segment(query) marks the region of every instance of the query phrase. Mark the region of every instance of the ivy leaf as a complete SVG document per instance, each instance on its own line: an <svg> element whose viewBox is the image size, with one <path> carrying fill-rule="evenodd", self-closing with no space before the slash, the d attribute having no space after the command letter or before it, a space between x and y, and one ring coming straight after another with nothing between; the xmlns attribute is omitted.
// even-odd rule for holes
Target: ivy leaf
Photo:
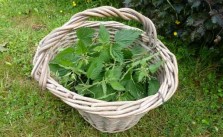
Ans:
<svg viewBox="0 0 223 137"><path fill-rule="evenodd" d="M79 40L82 40L85 45L89 45L92 44L92 39L94 35L95 31L95 30L91 28L82 27L82 28L77 29L76 34Z"/></svg>
<svg viewBox="0 0 223 137"><path fill-rule="evenodd" d="M76 53L79 55L87 53L88 49L87 48L82 40L80 40L77 42L76 49Z"/></svg>
<svg viewBox="0 0 223 137"><path fill-rule="evenodd" d="M55 58L51 61L50 62L50 63L55 64L59 64L65 67L72 67L74 66L74 62L78 60L79 58L79 56L75 55L75 48L73 47L69 47L65 49L57 54Z"/></svg>
<svg viewBox="0 0 223 137"><path fill-rule="evenodd" d="M120 30L117 32L116 33L114 38L115 42L123 48L125 48L132 44L139 36L142 32L137 30L125 29L124 30Z"/></svg>
<svg viewBox="0 0 223 137"><path fill-rule="evenodd" d="M122 50L121 52L122 48L116 44L115 43L112 47L111 45L111 53L110 51L112 58L113 56L113 59L117 61L122 63L124 60L124 56Z"/></svg>
<svg viewBox="0 0 223 137"><path fill-rule="evenodd" d="M101 75L100 74L103 68L103 62L101 60L97 59L96 59L92 61L87 71L87 77L93 80L99 78L97 77Z"/></svg>
<svg viewBox="0 0 223 137"><path fill-rule="evenodd" d="M106 44L104 43L109 43L110 41L110 36L108 30L106 29L104 25L100 25L99 32L99 40L100 42Z"/></svg>
<svg viewBox="0 0 223 137"><path fill-rule="evenodd" d="M163 62L164 61L159 61L155 64L153 64L149 66L149 70L151 73L155 73L159 68L162 64Z"/></svg>
<svg viewBox="0 0 223 137"><path fill-rule="evenodd" d="M114 90L120 91L124 91L125 89L123 85L117 81L109 81L109 83Z"/></svg>
<svg viewBox="0 0 223 137"><path fill-rule="evenodd" d="M148 95L153 95L157 93L159 89L160 85L159 81L155 79L151 79L149 82L148 89Z"/></svg>

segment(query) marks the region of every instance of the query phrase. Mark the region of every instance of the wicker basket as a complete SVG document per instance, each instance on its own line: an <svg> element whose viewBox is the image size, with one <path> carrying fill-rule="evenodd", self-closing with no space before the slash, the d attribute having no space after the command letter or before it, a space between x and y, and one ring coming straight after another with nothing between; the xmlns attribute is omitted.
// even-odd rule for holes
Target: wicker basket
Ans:
<svg viewBox="0 0 223 137"><path fill-rule="evenodd" d="M145 115L150 110L159 106L169 99L175 93L178 83L178 69L175 56L164 46L162 42L158 40L156 30L151 20L132 9L126 8L117 9L109 6L105 6L83 11L76 14L66 23L62 26L54 30L40 41L33 62L32 77L39 82L39 84L43 89L47 89L53 94L69 105L77 109L84 119L97 129L103 132L108 132L112 133L126 130L137 124L141 117ZM58 49L70 46L77 41L76 33L75 30L81 27L90 27L96 29L102 24L108 28L111 35L114 37L114 32L120 29L137 29L118 22L112 21L101 22L97 21L87 21L89 17L112 17L120 17L125 20L134 20L142 23L144 27L144 31L140 38L137 42L151 53L160 52L159 57L155 59L153 61L157 59L161 59L165 61L164 65L158 70L157 76L161 85L157 94L135 101L130 101L108 102L104 101L81 96L65 88L56 81L50 76L49 61L53 59L58 52Z"/></svg>

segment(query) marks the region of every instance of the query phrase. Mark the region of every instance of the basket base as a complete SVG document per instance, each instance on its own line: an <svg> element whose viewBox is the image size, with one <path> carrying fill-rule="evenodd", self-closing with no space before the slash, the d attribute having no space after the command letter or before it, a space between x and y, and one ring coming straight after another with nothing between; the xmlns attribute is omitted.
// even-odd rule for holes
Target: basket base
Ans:
<svg viewBox="0 0 223 137"><path fill-rule="evenodd" d="M78 110L78 111L86 121L92 125L93 127L102 132L106 132L111 133L121 132L129 129L138 123L141 118L146 114L144 113L136 115L128 116L129 117L113 118L105 117L95 114L88 113L81 110Z"/></svg>

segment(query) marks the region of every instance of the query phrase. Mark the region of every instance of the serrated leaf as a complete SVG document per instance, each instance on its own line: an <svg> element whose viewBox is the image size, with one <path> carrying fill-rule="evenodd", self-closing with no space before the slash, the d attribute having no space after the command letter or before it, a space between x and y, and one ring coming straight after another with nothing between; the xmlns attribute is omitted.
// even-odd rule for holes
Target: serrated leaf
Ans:
<svg viewBox="0 0 223 137"><path fill-rule="evenodd" d="M92 39L94 35L95 31L94 29L90 28L83 27L78 29L77 28L76 34L79 40L82 40L85 45L87 46L91 44L92 44Z"/></svg>
<svg viewBox="0 0 223 137"><path fill-rule="evenodd" d="M99 40L100 42L106 44L104 43L109 43L110 41L110 35L108 31L105 27L104 25L100 25L99 32Z"/></svg>
<svg viewBox="0 0 223 137"><path fill-rule="evenodd" d="M135 83L131 80L128 80L125 87L126 87L126 91L128 91L134 98L135 99L139 99L143 97L143 91L140 90L138 86L139 85Z"/></svg>
<svg viewBox="0 0 223 137"><path fill-rule="evenodd" d="M155 79L151 79L149 82L148 89L148 95L153 95L157 93L159 89L160 85L159 81Z"/></svg>
<svg viewBox="0 0 223 137"><path fill-rule="evenodd" d="M149 65L149 70L151 73L155 73L159 68L162 64L164 62L160 61L155 64L153 64Z"/></svg>
<svg viewBox="0 0 223 137"><path fill-rule="evenodd" d="M104 46L100 44L101 45L95 45L95 48L94 46L93 51L100 52L102 49L103 51Z"/></svg>
<svg viewBox="0 0 223 137"><path fill-rule="evenodd" d="M49 64L50 70L50 71L54 72L56 75L58 73L60 77L64 76L65 75L72 70L68 70L58 64L49 63L51 64Z"/></svg>
<svg viewBox="0 0 223 137"><path fill-rule="evenodd" d="M132 52L128 49L123 49L122 51L124 55L124 59L126 59L130 60L134 57L133 56Z"/></svg>
<svg viewBox="0 0 223 137"><path fill-rule="evenodd" d="M79 55L87 53L88 49L87 48L82 40L79 40L76 45L76 53Z"/></svg>
<svg viewBox="0 0 223 137"><path fill-rule="evenodd" d="M124 60L124 56L122 51L120 50L123 49L119 46L115 44L115 46L114 44L111 48L111 55L113 58L115 60L122 63Z"/></svg>
<svg viewBox="0 0 223 137"><path fill-rule="evenodd" d="M90 93L91 93L93 94L93 98L107 101L113 101L111 100L115 99L116 93L113 89L110 89L112 88L106 85L107 87L107 91L105 94L103 91L103 86L101 85L94 85L93 87L89 88Z"/></svg>
<svg viewBox="0 0 223 137"><path fill-rule="evenodd" d="M124 87L120 82L116 81L109 81L109 83L114 90L120 91L124 91L126 89Z"/></svg>
<svg viewBox="0 0 223 137"><path fill-rule="evenodd" d="M132 101L136 99L128 92L124 92L126 93L121 94L118 98L119 101Z"/></svg>
<svg viewBox="0 0 223 137"><path fill-rule="evenodd" d="M114 40L115 40L115 44L116 43L122 47L123 48L125 48L132 44L139 36L142 32L137 30L125 29L124 30L120 30L117 32L116 32Z"/></svg>
<svg viewBox="0 0 223 137"><path fill-rule="evenodd" d="M87 77L94 80L95 79L97 79L101 72L103 68L103 62L101 60L97 59L93 60L95 61L92 61L87 71Z"/></svg>
<svg viewBox="0 0 223 137"><path fill-rule="evenodd" d="M144 78L148 76L148 75L149 74L144 71L140 71L138 74L137 80L138 82L142 82Z"/></svg>
<svg viewBox="0 0 223 137"><path fill-rule="evenodd" d="M96 99L101 97L105 95L103 92L102 86L100 85L95 85L92 87L88 89L91 91L92 94L93 92L94 98L96 98Z"/></svg>
<svg viewBox="0 0 223 137"><path fill-rule="evenodd" d="M78 94L82 95L86 95L89 94L87 95L92 94L92 98L93 96L93 94L88 90L88 86L90 85L81 84L79 84L75 86L75 90L76 90Z"/></svg>
<svg viewBox="0 0 223 137"><path fill-rule="evenodd" d="M133 56L146 53L147 52L144 48L139 45L135 45L137 46L133 46L131 49L131 53L132 51Z"/></svg>
<svg viewBox="0 0 223 137"><path fill-rule="evenodd" d="M119 80L122 74L122 67L120 66L116 66L110 70L109 70L105 73L108 75L105 75L107 80L112 81L117 80L115 81Z"/></svg>
<svg viewBox="0 0 223 137"><path fill-rule="evenodd" d="M50 63L57 64L61 65L65 67L72 67L74 66L74 62L78 60L79 58L79 56L75 55L75 51L74 47L69 47L67 48L62 51L58 53L52 61L50 61Z"/></svg>
<svg viewBox="0 0 223 137"><path fill-rule="evenodd" d="M109 48L103 48L103 51L102 49L99 55L100 60L102 60L104 62L108 62L111 58L109 51Z"/></svg>
<svg viewBox="0 0 223 137"><path fill-rule="evenodd" d="M131 64L132 67L135 67L141 64L144 64L145 63L160 53L156 53L150 56L146 57L145 57L141 60L136 61Z"/></svg>

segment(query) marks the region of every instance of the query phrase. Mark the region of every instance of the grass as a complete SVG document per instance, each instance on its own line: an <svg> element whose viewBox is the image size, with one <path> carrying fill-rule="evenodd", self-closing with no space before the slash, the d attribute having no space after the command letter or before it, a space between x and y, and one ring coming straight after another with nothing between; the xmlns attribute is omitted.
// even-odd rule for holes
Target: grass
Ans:
<svg viewBox="0 0 223 137"><path fill-rule="evenodd" d="M40 91L38 84L30 76L30 72L32 67L31 63L38 42L53 29L60 26L64 23L74 14L85 9L102 5L111 5L114 1L99 0L88 3L80 0L76 1L77 6L72 8L72 1L52 0L40 0L36 1L30 0L0 0L0 44L7 43L7 52L0 52L0 136L26 136L30 137L43 136L78 136L82 137L93 136L100 136L104 137L111 136L119 136L123 137L132 136L150 136L154 137L159 136L183 136L195 136L199 137L208 136L219 137L223 135L223 102L222 98L223 90L223 84L222 73L219 73L219 64L211 62L204 62L204 56L193 57L196 53L179 42L173 41L167 41L161 37L165 43L177 56L179 67L179 78L180 82L178 90L174 96L167 102L163 105L151 111L142 118L138 124L129 130L121 133L112 134L102 133L96 130L83 120L76 110L70 107L46 91ZM117 4L112 4L116 7L120 6ZM126 22L134 25L134 23Z"/></svg>

